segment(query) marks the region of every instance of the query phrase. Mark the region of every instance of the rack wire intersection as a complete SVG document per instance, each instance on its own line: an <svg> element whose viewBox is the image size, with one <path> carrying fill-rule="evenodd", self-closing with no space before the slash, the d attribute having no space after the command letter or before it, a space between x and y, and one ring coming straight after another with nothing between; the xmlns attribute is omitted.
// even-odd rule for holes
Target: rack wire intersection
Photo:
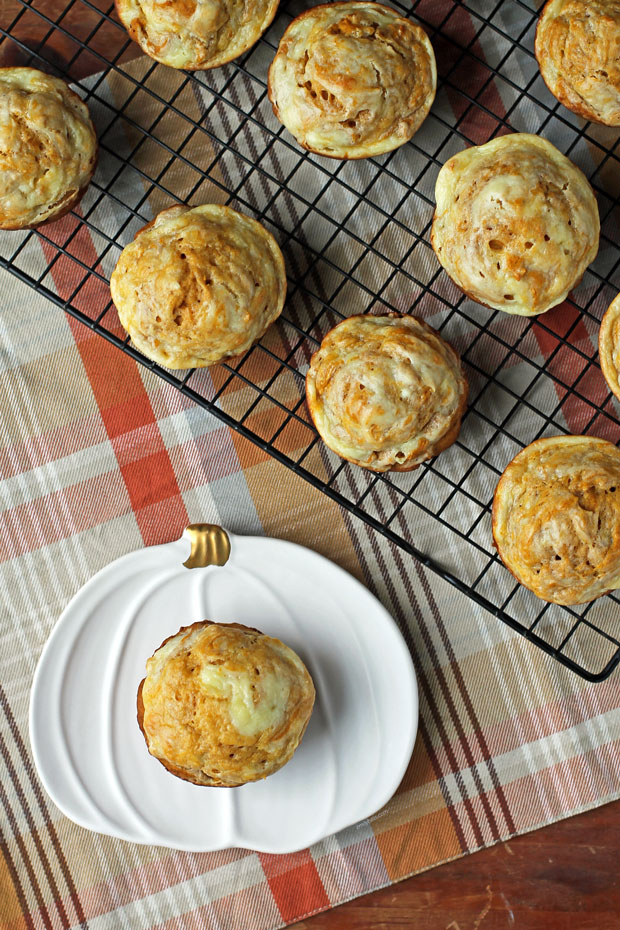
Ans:
<svg viewBox="0 0 620 930"><path fill-rule="evenodd" d="M525 445L542 436L576 432L620 440L619 408L599 372L596 349L599 320L620 286L618 132L580 120L558 104L544 86L532 51L538 12L533 0L389 0L393 6L418 20L428 30L438 61L439 88L431 114L412 141L389 155L358 162L334 162L302 151L275 119L266 92L267 69L286 25L310 3L284 1L271 28L252 50L230 65L203 73L176 72L141 57L120 26L108 0L5 0L0 28L1 64L28 64L69 79L89 105L100 139L100 167L79 209L61 221L34 232L4 234L0 239L0 265L283 463L573 671L591 681L604 680L620 662L618 599L612 595L578 609L545 604L517 583L500 563L492 544L490 511L494 487L507 462ZM480 144L508 130L542 133L583 169L597 193L602 229L600 253L567 303L536 319L525 319L486 309L462 297L440 268L429 244L436 174L446 159L469 144ZM245 356L213 369L177 373L146 360L128 342L110 300L108 279L123 246L162 208L176 202L226 202L259 219L278 238L287 262L290 288L283 316ZM470 384L469 406L456 445L411 473L375 475L338 460L319 440L304 405L304 379L310 357L327 331L346 315L389 310L412 313L426 319L461 352Z"/></svg>

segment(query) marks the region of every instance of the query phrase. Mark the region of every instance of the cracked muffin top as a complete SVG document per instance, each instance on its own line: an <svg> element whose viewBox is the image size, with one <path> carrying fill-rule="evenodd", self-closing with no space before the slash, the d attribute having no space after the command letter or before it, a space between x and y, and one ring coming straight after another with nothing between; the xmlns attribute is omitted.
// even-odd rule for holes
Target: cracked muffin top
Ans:
<svg viewBox="0 0 620 930"><path fill-rule="evenodd" d="M192 70L205 70L219 66L234 59L253 46L270 25L275 15L279 0L170 0L115 0L118 16L133 40L152 58L170 67Z"/></svg>
<svg viewBox="0 0 620 930"><path fill-rule="evenodd" d="M138 690L137 702L138 722L150 752L174 775L197 785L216 787L233 787L262 779L277 771L291 759L302 739L313 710L315 691L310 674L297 654L280 640L238 623L214 623L204 620L183 628L165 641L146 662L147 673Z"/></svg>
<svg viewBox="0 0 620 930"><path fill-rule="evenodd" d="M620 450L612 443L599 438L580 436L558 436L537 440L521 451L506 468L496 488L493 504L493 533L495 544L501 559L518 581L544 600L565 605L586 603L620 587Z"/></svg>
<svg viewBox="0 0 620 930"><path fill-rule="evenodd" d="M133 242L125 247L111 277L110 288L120 321L138 350L151 359L169 368L185 369L212 365L246 351L281 313L286 293L286 278L283 257L275 240L260 223L228 207L212 204L194 207L174 206L163 211L149 224L138 232Z"/></svg>
<svg viewBox="0 0 620 930"><path fill-rule="evenodd" d="M336 2L313 7L297 17L285 32L269 71L269 96L276 116L304 147L319 154L342 159L367 157L392 150L408 141L418 129L427 115L435 97L437 76L433 48L423 29L389 7L369 2Z"/></svg>
<svg viewBox="0 0 620 930"><path fill-rule="evenodd" d="M620 0L548 0L539 19L536 35L535 51L542 77L552 94L566 107L586 119L612 126L620 126Z"/></svg>
<svg viewBox="0 0 620 930"><path fill-rule="evenodd" d="M600 228L597 204L591 186L579 168L541 136L514 132L457 153L442 166L436 181L436 207L430 239L438 259L453 281L472 299L486 306L513 314L528 316L543 313L564 300L597 254Z"/></svg>
<svg viewBox="0 0 620 930"><path fill-rule="evenodd" d="M328 332L311 361L306 380L307 404L316 427L326 445L343 458L372 471L408 471L447 448L457 439L467 398L468 385L458 355L436 330L419 318L394 313L386 316L365 315L349 317Z"/></svg>
<svg viewBox="0 0 620 930"><path fill-rule="evenodd" d="M0 229L18 229L36 226L65 214L83 195L93 174L97 158L97 139L87 106L63 81L32 68L0 68Z"/></svg>

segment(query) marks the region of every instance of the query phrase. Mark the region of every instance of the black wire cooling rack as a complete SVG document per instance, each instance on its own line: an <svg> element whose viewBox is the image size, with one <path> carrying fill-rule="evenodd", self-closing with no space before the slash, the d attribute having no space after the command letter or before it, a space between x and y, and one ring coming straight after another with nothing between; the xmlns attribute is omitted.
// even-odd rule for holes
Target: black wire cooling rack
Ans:
<svg viewBox="0 0 620 930"><path fill-rule="evenodd" d="M490 515L493 490L506 464L523 446L544 435L576 432L620 440L618 409L603 380L596 359L597 331L603 312L620 287L619 132L583 122L559 105L544 87L532 52L538 4L524 0L423 0L391 4L424 24L434 45L440 78L436 102L426 122L411 142L389 155L354 163L335 162L303 152L275 119L266 95L267 70L285 26L309 3L284 1L272 27L250 52L227 67L196 74L173 71L136 55L106 0L0 0L1 63L27 64L77 80L75 85L90 107L101 140L99 169L78 211L36 233L4 233L0 238L0 264L314 485L570 669L592 681L605 679L620 661L618 601L613 595L576 610L544 604L516 582L501 564L492 546ZM540 132L583 168L597 193L602 225L601 252L568 302L537 319L525 319L486 309L462 297L440 268L428 243L437 171L454 152L510 130ZM260 220L280 240L289 273L289 292L284 314L257 346L231 364L178 374L147 361L127 341L110 300L107 282L123 245L163 207L178 201L230 203ZM470 383L470 402L456 445L412 473L376 475L342 462L320 443L304 406L304 378L309 359L324 334L343 316L389 309L425 317L461 352Z"/></svg>

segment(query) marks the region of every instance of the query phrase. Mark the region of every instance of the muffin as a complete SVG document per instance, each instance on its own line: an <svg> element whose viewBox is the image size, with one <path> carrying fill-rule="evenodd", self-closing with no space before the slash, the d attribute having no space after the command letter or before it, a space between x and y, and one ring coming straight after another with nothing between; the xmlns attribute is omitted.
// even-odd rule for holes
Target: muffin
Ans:
<svg viewBox="0 0 620 930"><path fill-rule="evenodd" d="M386 6L368 2L334 2L313 7L295 18L284 34L269 70L268 93L276 116L304 148L322 155L343 159L368 157L392 150L411 139L426 117L435 97L437 76L433 48L423 29Z"/></svg>
<svg viewBox="0 0 620 930"><path fill-rule="evenodd" d="M111 276L111 294L121 322L137 349L152 360L170 368L185 369L213 365L248 350L282 312L286 291L286 279L283 257L275 240L260 223L228 207L217 205L202 205L197 207L177 206L166 209L136 234L134 241L125 247Z"/></svg>
<svg viewBox="0 0 620 930"><path fill-rule="evenodd" d="M179 0L115 0L117 14L132 39L153 59L174 68L193 70L205 70L222 65L238 57L254 45L271 24L276 12L279 0Z"/></svg>
<svg viewBox="0 0 620 930"><path fill-rule="evenodd" d="M573 605L588 602L620 586L620 450L609 441L585 436L559 436L537 440L520 452L506 468L496 488L493 504L493 534L496 547L501 559L518 581L544 600L563 605Z"/></svg>
<svg viewBox="0 0 620 930"><path fill-rule="evenodd" d="M0 228L11 230L35 227L66 214L82 197L94 173L97 157L97 138L87 107L65 82L31 67L0 68Z"/></svg>
<svg viewBox="0 0 620 930"><path fill-rule="evenodd" d="M611 126L620 126L620 5L619 0L549 0L542 11L536 32L535 53L543 79L551 92L564 106L586 119Z"/></svg>
<svg viewBox="0 0 620 930"><path fill-rule="evenodd" d="M607 384L616 397L620 400L620 293L609 306L603 317L599 331L599 356L601 369Z"/></svg>
<svg viewBox="0 0 620 930"><path fill-rule="evenodd" d="M597 205L591 186L581 171L549 142L537 135L513 133L458 153L447 161L438 174L436 185L436 207L430 239L438 259L453 281L472 299L486 306L513 314L528 316L543 313L564 300L597 254L600 226Z"/></svg>
<svg viewBox="0 0 620 930"><path fill-rule="evenodd" d="M147 673L138 690L138 721L149 751L173 774L198 786L231 787L262 779L278 770L290 760L301 741L312 712L315 690L309 673L295 652L280 641L237 623L218 624L205 620L184 628L163 642L146 664Z"/></svg>
<svg viewBox="0 0 620 930"><path fill-rule="evenodd" d="M430 325L414 317L391 314L387 316L353 316L340 323L325 336L318 351L312 357L306 380L307 404L314 423L325 444L340 456L360 466L377 472L411 470L451 445L457 438L467 399L467 382L457 354Z"/></svg>

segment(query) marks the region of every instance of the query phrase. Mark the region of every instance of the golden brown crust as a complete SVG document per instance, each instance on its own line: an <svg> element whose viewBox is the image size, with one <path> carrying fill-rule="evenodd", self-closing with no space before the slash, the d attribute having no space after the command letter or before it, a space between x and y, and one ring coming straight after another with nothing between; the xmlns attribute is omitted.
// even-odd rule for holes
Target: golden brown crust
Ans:
<svg viewBox="0 0 620 930"><path fill-rule="evenodd" d="M154 756L161 765L174 775L199 786L208 786L203 782L179 766L171 763L167 760ZM143 678L139 685L137 695L137 722L149 749L149 743L148 736L144 727L144 711L143 688L146 678ZM171 634L162 641L156 652L181 633L186 634L210 624L210 621L199 621L193 624L180 628L177 633ZM252 632L259 633L258 629L249 627L236 623L224 624L241 630L247 630ZM231 787L226 785L216 785L220 787Z"/></svg>
<svg viewBox="0 0 620 930"><path fill-rule="evenodd" d="M312 358L306 378L306 400L313 422L326 445L342 458L373 471L409 471L447 448L456 440L467 401L467 382L457 354L430 325L414 317L392 313L385 316L353 316L341 322L328 333Z"/></svg>
<svg viewBox="0 0 620 930"><path fill-rule="evenodd" d="M86 106L64 81L32 68L0 68L0 228L8 230L34 228L62 217L79 202L86 190L96 167L98 147L95 131Z"/></svg>
<svg viewBox="0 0 620 930"><path fill-rule="evenodd" d="M247 351L261 336L282 311L286 292L286 275L282 254L275 240L260 223L227 207L209 204L193 208L177 205L165 210L137 233L135 238L122 252L110 281L111 292L121 323L138 349L151 359L170 368L185 369L213 365Z"/></svg>
<svg viewBox="0 0 620 930"><path fill-rule="evenodd" d="M115 0L116 13L132 39L153 59L171 67L192 70L206 70L224 65L238 57L254 45L271 24L278 7L279 0L167 0L166 4L153 0Z"/></svg>
<svg viewBox="0 0 620 930"><path fill-rule="evenodd" d="M603 317L599 331L599 356L601 369L608 386L615 396L620 400L620 293L609 306Z"/></svg>
<svg viewBox="0 0 620 930"><path fill-rule="evenodd" d="M620 60L618 56L620 41L620 2L616 0L548 0L540 16L536 32L535 51L542 77L550 91L564 106L586 119L612 126L620 126Z"/></svg>
<svg viewBox="0 0 620 930"><path fill-rule="evenodd" d="M565 605L586 603L620 587L620 450L606 440L580 436L559 436L535 441L520 452L506 468L496 488L493 504L493 538L501 559L518 581L543 600Z"/></svg>
<svg viewBox="0 0 620 930"><path fill-rule="evenodd" d="M137 689L137 719L149 751L171 773L196 785L216 787L232 787L263 778L276 771L289 761L302 738L311 715L315 694L311 678L298 656L280 641L264 635L257 630L237 623L222 624L201 620L166 638L147 663L147 674Z"/></svg>
<svg viewBox="0 0 620 930"><path fill-rule="evenodd" d="M515 133L463 151L452 157L440 170L436 184L436 207L431 234L431 242L438 259L452 280L470 297L483 305L520 315L538 315L563 301L581 279L585 270L597 254L600 228L597 205L592 189L582 172L550 143L536 135Z"/></svg>
<svg viewBox="0 0 620 930"><path fill-rule="evenodd" d="M64 217L75 207L79 205L88 188L89 182L78 191L65 199L63 206L59 208L57 212L43 220L33 223L22 225L18 224L14 225L2 225L0 221L0 229L7 231L12 231L32 229L39 229Z"/></svg>
<svg viewBox="0 0 620 930"><path fill-rule="evenodd" d="M200 781L179 766L173 764L164 759L158 758L154 756L163 767L173 775L198 786L207 786L204 782ZM142 695L143 687L146 679L143 679L140 683L137 696L137 719L148 749L149 744L147 734L144 728L144 703ZM227 786L219 785L218 787L229 787Z"/></svg>
<svg viewBox="0 0 620 930"><path fill-rule="evenodd" d="M422 28L382 4L351 1L317 5L299 15L287 28L269 70L268 94L276 116L306 149L328 157L343 159L363 158L389 151L408 141L419 128L429 111L436 92L436 66L431 44Z"/></svg>

